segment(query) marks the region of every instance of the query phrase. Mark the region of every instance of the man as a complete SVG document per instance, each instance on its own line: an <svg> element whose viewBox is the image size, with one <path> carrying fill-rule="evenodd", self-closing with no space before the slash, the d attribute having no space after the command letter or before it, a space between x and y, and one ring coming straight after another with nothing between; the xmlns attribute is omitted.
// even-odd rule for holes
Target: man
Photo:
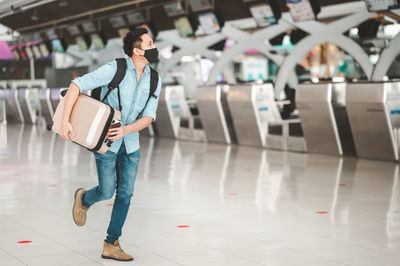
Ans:
<svg viewBox="0 0 400 266"><path fill-rule="evenodd" d="M122 250L118 240L121 235L123 225L126 219L134 189L134 185L140 157L139 142L139 131L151 125L152 121L156 119L156 112L161 86L160 77L155 93L156 97L151 97L140 119L135 121L137 116L144 108L149 95L150 83L150 70L149 63L157 61L158 51L146 29L140 28L128 33L124 39L124 51L128 56L126 74L120 85L121 115L121 126L108 131L110 138L113 142L109 150L104 154L94 152L98 177L98 185L89 190L79 188L75 194L73 209L73 219L78 226L83 226L86 221L86 214L89 207L99 201L112 198L116 189L116 196L109 225L107 231L107 235L104 241L102 254L103 258L125 261L133 260L133 257ZM101 100L106 95L107 87L117 70L117 64L114 59L94 71L72 80L65 100L61 136L66 140L71 141L70 134L75 135L69 119L74 104L80 92L88 91L101 86ZM118 92L115 88L108 97L106 102L118 111Z"/></svg>

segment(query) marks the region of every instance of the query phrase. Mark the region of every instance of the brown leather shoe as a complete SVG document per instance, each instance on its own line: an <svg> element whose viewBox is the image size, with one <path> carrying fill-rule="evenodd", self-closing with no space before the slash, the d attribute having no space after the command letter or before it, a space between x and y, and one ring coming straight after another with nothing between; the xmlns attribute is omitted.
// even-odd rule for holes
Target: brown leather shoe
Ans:
<svg viewBox="0 0 400 266"><path fill-rule="evenodd" d="M87 210L91 207L84 207L82 204L82 197L86 190L82 188L79 188L75 193L74 199L73 211L72 209L73 218L75 222L78 226L82 226L85 224L87 215Z"/></svg>
<svg viewBox="0 0 400 266"><path fill-rule="evenodd" d="M119 240L116 240L113 245L108 243L104 240L104 245L102 254L102 258L107 259L112 259L120 261L131 261L135 259L130 255L124 252L121 248L119 242Z"/></svg>

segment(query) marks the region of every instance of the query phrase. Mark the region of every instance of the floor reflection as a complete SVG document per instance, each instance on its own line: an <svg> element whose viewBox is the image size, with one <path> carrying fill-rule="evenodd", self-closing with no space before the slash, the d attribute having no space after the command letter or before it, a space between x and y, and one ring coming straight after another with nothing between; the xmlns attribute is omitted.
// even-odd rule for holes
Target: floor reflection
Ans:
<svg viewBox="0 0 400 266"><path fill-rule="evenodd" d="M141 158L137 180L138 200L134 203L138 205L151 201L150 209L156 206L162 216L167 218L170 210L175 215L183 213L188 217L204 212L203 222L207 221L207 217L223 220L227 225L237 222L245 223L267 222L269 226L288 228L317 237L328 238L354 245L363 245L367 247L393 250L400 249L400 209L399 164L393 163L358 159L350 157L339 157L285 152L233 145L229 146L216 144L196 143L155 138L141 137ZM40 196L50 201L55 200L49 185L53 185L58 189L57 194L67 206L76 186L91 187L97 184L97 173L93 154L76 144L67 142L54 134L31 125L9 124L0 124L0 194L4 203L0 209L2 213L9 214L16 213L29 199L34 201L28 204L40 204L36 201Z"/></svg>

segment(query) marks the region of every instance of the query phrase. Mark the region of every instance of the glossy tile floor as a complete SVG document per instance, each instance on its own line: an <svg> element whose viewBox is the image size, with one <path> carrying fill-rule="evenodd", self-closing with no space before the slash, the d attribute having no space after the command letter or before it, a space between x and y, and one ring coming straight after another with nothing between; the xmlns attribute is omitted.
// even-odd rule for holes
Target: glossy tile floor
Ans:
<svg viewBox="0 0 400 266"><path fill-rule="evenodd" d="M400 266L400 192L398 164L385 162L281 152L255 148L183 142L142 138L141 162L131 206L121 239L121 247L136 258L133 262L119 262L100 259L103 242L110 217L112 200L99 202L89 210L87 224L82 228L75 225L71 216L72 201L75 190L79 187L91 188L96 185L97 179L93 154L52 134L35 127L9 124L0 128L0 266L23 265L149 265L160 266L179 265L198 266L202 265L253 266L257 265L280 266L321 265L328 266L351 265Z"/></svg>

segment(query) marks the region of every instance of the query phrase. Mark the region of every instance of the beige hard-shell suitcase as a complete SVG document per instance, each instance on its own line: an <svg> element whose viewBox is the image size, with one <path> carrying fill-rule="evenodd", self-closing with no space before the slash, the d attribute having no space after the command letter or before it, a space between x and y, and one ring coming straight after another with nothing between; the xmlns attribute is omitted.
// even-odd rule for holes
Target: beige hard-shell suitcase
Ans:
<svg viewBox="0 0 400 266"><path fill-rule="evenodd" d="M103 153L107 152L112 143L108 138L109 136L107 132L114 120L121 120L121 113L110 106L99 101L85 94L80 94L75 103L71 112L70 118L70 122L75 132L76 136L70 135L70 139L74 142L94 152ZM60 135L61 124L64 106L66 90L62 92L62 97L56 109L53 119L52 131Z"/></svg>

